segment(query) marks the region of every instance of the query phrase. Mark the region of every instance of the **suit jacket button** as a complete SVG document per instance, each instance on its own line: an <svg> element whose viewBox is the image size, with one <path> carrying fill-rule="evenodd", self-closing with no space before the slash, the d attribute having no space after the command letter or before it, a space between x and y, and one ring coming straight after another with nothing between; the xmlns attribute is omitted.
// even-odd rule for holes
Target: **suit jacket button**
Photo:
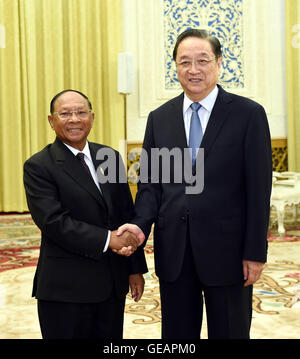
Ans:
<svg viewBox="0 0 300 359"><path fill-rule="evenodd" d="M183 216L179 218L183 221L187 221L186 220L185 216Z"/></svg>

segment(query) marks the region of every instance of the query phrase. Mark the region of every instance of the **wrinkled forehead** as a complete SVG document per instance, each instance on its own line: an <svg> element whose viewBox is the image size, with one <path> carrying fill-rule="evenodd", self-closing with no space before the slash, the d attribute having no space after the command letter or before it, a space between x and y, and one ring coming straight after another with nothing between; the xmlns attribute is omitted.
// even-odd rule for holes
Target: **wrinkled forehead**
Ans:
<svg viewBox="0 0 300 359"><path fill-rule="evenodd" d="M187 57L196 56L214 55L214 53L212 47L210 43L207 39L204 39L196 37L188 37L183 40L180 43L178 47L177 56L178 59Z"/></svg>
<svg viewBox="0 0 300 359"><path fill-rule="evenodd" d="M62 94L62 95L57 98L54 104L54 111L56 111L59 109L68 109L66 108L75 109L87 108L89 107L88 102L86 99L79 94L75 92L68 92Z"/></svg>

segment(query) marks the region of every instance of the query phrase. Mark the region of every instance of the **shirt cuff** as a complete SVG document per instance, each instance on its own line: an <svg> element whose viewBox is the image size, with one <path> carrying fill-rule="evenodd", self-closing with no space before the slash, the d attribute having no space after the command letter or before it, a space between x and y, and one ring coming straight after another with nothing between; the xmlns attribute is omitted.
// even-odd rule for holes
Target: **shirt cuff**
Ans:
<svg viewBox="0 0 300 359"><path fill-rule="evenodd" d="M108 233L106 242L105 246L103 250L103 252L106 252L109 244L110 242L111 231L108 230Z"/></svg>

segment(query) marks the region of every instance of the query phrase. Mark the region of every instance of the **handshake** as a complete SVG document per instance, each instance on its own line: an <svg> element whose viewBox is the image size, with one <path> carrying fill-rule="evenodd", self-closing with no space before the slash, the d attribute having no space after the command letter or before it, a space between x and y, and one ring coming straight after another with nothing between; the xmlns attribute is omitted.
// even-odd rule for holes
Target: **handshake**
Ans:
<svg viewBox="0 0 300 359"><path fill-rule="evenodd" d="M110 239L109 248L114 252L120 255L129 256L144 242L145 236L141 229L137 225L133 224L124 224L117 229L119 230L112 231Z"/></svg>

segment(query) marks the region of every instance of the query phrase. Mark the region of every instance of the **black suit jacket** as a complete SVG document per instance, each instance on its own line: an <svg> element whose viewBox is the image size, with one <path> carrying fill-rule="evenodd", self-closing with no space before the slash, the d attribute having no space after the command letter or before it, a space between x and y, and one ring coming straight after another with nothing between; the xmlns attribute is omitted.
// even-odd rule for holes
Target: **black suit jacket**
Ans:
<svg viewBox="0 0 300 359"><path fill-rule="evenodd" d="M108 183L101 185L102 195L89 175L78 160L66 146L57 138L54 143L49 145L26 161L24 165L24 182L28 206L34 221L41 231L42 235L39 259L33 285L33 296L43 300L81 303L88 303L104 301L110 295L113 286L119 296L125 295L128 291L128 275L136 273L145 273L147 268L143 251L140 249L129 258L115 254L109 248L104 254L103 251L109 230L115 230L120 225L130 220L133 215L133 204L129 188L127 183ZM105 146L89 142L89 147L96 170L102 162L96 160L96 152ZM115 151L118 169L119 154Z"/></svg>
<svg viewBox="0 0 300 359"><path fill-rule="evenodd" d="M202 282L207 285L229 285L243 280L242 259L265 262L267 258L267 233L269 217L271 185L272 181L272 159L269 129L266 115L262 106L252 100L229 93L219 87L219 92L200 147L204 149L204 188L201 194L185 194L187 183L162 183L161 178L158 183L139 183L135 206L136 216L134 221L148 237L152 223L155 222L154 237L154 248L156 273L162 280L173 281L179 276L185 250L187 229L189 233L197 271ZM151 148L166 148L171 149L177 147L183 151L187 146L183 117L183 93L150 113L147 124L143 147L150 154ZM174 170L174 166L171 161L171 180Z"/></svg>

